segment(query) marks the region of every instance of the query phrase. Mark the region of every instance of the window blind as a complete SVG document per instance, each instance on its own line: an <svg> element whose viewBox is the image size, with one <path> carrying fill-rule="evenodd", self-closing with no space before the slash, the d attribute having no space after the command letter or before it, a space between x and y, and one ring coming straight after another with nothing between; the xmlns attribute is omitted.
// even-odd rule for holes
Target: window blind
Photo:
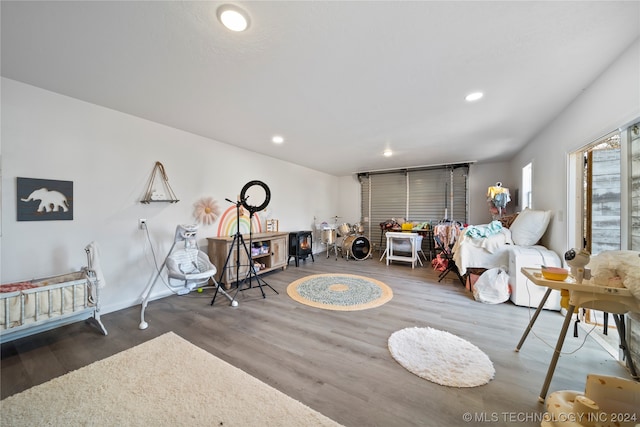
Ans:
<svg viewBox="0 0 640 427"><path fill-rule="evenodd" d="M382 173L359 173L361 188L361 212L366 224L365 230L371 244L378 249L386 245L379 223L395 218L399 223L403 220L415 222L437 222L443 219L451 219L466 223L468 216L468 164L410 170L386 171Z"/></svg>

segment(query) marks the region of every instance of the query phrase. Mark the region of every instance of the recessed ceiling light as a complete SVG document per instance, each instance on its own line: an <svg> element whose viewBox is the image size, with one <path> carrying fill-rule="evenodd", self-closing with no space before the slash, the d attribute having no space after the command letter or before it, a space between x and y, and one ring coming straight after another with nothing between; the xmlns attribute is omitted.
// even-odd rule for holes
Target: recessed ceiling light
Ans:
<svg viewBox="0 0 640 427"><path fill-rule="evenodd" d="M228 4L220 6L217 10L217 16L221 23L227 28L232 31L240 32L247 29L250 21L247 13L242 9L234 5Z"/></svg>
<svg viewBox="0 0 640 427"><path fill-rule="evenodd" d="M272 142L278 144L280 144L284 142L284 138L281 136L277 135L272 137Z"/></svg>
<svg viewBox="0 0 640 427"><path fill-rule="evenodd" d="M467 95L465 98L466 101L471 102L476 101L482 98L483 97L483 93L481 92L475 92Z"/></svg>
<svg viewBox="0 0 640 427"><path fill-rule="evenodd" d="M383 153L384 156L386 157L390 157L394 154L393 153L391 149L386 149Z"/></svg>

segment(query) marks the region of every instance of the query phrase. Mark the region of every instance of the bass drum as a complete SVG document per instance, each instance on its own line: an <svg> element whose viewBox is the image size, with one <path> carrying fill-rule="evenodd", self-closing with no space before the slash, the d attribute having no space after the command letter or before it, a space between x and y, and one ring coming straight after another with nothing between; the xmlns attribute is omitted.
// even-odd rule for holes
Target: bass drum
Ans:
<svg viewBox="0 0 640 427"><path fill-rule="evenodd" d="M353 236L353 235L345 238L342 245L343 251L346 255L348 261L349 256L351 256L357 260L363 260L367 258L370 254L371 247L369 241L366 237L362 236Z"/></svg>

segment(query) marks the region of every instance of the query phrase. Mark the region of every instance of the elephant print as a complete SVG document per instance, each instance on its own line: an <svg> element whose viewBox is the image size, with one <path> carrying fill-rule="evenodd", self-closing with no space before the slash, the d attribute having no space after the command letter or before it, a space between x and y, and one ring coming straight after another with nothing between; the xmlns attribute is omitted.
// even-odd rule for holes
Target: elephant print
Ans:
<svg viewBox="0 0 640 427"><path fill-rule="evenodd" d="M37 212L59 212L61 208L63 212L69 211L69 204L65 195L57 191L51 191L44 187L34 191L25 199L21 199L22 202L30 202L36 200L40 200L40 203Z"/></svg>

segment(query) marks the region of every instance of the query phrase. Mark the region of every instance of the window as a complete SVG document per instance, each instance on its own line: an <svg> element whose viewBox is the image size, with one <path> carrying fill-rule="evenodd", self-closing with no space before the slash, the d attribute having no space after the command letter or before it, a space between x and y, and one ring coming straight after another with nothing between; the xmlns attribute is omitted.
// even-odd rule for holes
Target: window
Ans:
<svg viewBox="0 0 640 427"><path fill-rule="evenodd" d="M629 182L631 200L629 201L630 220L628 225L630 237L630 241L629 250L640 251L640 123L637 123L628 129L628 135L630 143L629 154L629 167L630 171L629 176Z"/></svg>
<svg viewBox="0 0 640 427"><path fill-rule="evenodd" d="M631 235L626 207L631 201L626 190L629 186L623 177L627 168L623 159L631 158L631 153L625 145L625 141L629 132L625 129L624 131L616 131L607 135L571 154L571 168L572 182L575 188L570 189L570 194L574 194L575 206L574 211L569 218L575 218L576 225L572 230L574 235L570 239L574 246L585 249L594 255L607 250L618 250L627 248Z"/></svg>
<svg viewBox="0 0 640 427"><path fill-rule="evenodd" d="M616 132L593 144L584 151L584 205L583 232L585 247L591 254L597 254L605 250L619 250L621 246L621 164L620 133Z"/></svg>

